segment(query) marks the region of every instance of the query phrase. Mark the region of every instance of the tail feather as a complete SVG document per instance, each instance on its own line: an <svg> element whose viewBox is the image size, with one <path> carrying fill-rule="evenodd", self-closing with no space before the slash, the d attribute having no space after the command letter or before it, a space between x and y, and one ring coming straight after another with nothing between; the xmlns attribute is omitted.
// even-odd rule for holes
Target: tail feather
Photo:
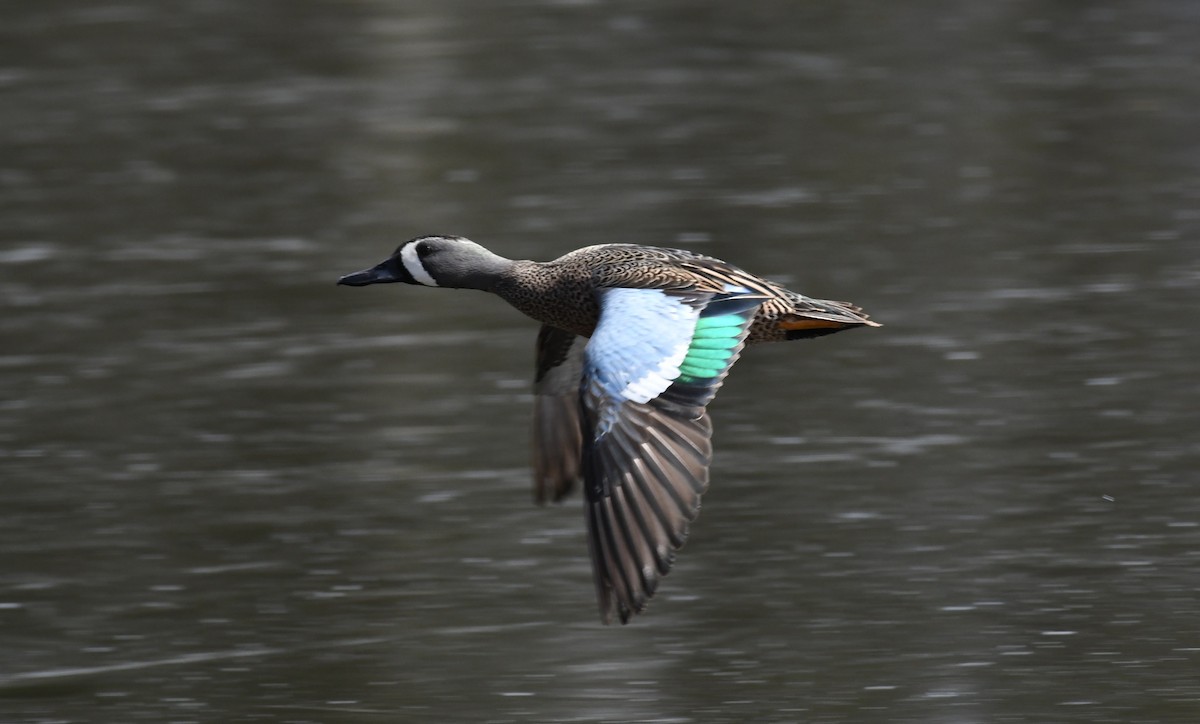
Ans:
<svg viewBox="0 0 1200 724"><path fill-rule="evenodd" d="M880 327L879 323L870 320L868 315L858 306L848 302L814 299L795 294L791 298L792 310L777 320L778 329L784 330L787 340L817 337L856 327Z"/></svg>

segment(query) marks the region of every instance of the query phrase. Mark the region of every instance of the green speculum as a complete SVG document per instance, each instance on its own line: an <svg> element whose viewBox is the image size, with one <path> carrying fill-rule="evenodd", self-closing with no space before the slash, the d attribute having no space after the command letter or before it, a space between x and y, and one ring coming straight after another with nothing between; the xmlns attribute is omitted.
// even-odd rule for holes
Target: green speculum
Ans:
<svg viewBox="0 0 1200 724"><path fill-rule="evenodd" d="M681 374L678 381L686 384L719 376L727 368L742 335L745 320L737 315L718 315L710 317L703 317L698 320L689 349L680 365Z"/></svg>

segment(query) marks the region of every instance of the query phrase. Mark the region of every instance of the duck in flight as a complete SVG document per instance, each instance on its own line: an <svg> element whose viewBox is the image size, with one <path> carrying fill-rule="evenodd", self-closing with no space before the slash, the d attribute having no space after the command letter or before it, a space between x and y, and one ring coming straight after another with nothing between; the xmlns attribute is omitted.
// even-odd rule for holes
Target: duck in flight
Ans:
<svg viewBox="0 0 1200 724"><path fill-rule="evenodd" d="M409 240L377 266L341 277L339 285L358 286L396 282L436 287L477 289L494 293L542 325L537 338L533 443L534 495L539 503L563 498L579 482L583 488L590 555L602 621L626 623L632 614L642 612L685 540L709 481L712 425L706 408L746 344L817 337L853 328L880 326L853 304L809 298L718 259L682 250L626 244L605 244L578 249L550 262L508 260L463 237L431 234Z"/></svg>

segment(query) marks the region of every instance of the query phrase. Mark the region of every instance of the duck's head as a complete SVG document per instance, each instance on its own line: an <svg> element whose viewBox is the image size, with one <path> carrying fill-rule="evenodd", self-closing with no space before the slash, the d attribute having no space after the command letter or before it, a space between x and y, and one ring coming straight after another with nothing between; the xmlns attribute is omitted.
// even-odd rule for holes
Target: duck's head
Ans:
<svg viewBox="0 0 1200 724"><path fill-rule="evenodd" d="M338 285L363 286L372 284L398 282L437 287L490 289L512 263L468 239L456 236L428 235L414 238L401 244L389 258L371 268L343 276L337 281Z"/></svg>

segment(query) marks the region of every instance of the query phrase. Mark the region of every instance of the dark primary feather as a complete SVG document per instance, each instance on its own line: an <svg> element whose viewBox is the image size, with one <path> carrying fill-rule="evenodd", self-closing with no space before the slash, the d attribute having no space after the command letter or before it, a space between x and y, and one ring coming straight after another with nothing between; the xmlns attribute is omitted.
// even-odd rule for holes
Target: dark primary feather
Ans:
<svg viewBox="0 0 1200 724"><path fill-rule="evenodd" d="M607 623L615 612L623 624L633 613L642 611L657 587L659 578L670 570L676 550L686 542L688 527L699 511L701 496L708 486L708 470L712 456L710 419L702 408L659 408L651 404L627 403L615 425L602 437L585 440L583 455L589 545L601 615Z"/></svg>
<svg viewBox="0 0 1200 724"><path fill-rule="evenodd" d="M560 500L569 493L580 478L582 431L580 400L580 382L585 341L573 334L544 324L538 334L536 360L535 397L532 436L534 496L538 503Z"/></svg>

